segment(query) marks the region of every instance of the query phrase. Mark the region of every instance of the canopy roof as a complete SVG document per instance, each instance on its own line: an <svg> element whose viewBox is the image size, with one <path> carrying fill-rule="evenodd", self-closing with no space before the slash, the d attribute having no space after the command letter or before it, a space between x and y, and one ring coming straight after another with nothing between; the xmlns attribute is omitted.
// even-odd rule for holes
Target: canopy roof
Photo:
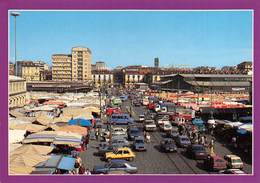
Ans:
<svg viewBox="0 0 260 183"><path fill-rule="evenodd" d="M53 149L53 147L40 145L35 145L30 144L26 145L22 145L22 146L17 148L16 150L11 152L11 154L35 154L46 155L50 153Z"/></svg>
<svg viewBox="0 0 260 183"><path fill-rule="evenodd" d="M8 131L9 139L9 143L16 143L21 142L24 138L24 136L26 132L26 130L10 130Z"/></svg>
<svg viewBox="0 0 260 183"><path fill-rule="evenodd" d="M87 128L74 125L67 125L65 126L60 127L56 130L59 131L71 132L75 133L80 134L84 136L87 135Z"/></svg>
<svg viewBox="0 0 260 183"><path fill-rule="evenodd" d="M82 126L86 127L91 126L91 121L89 120L84 119L80 118L76 118L78 119L73 119L68 122L69 125L75 125Z"/></svg>
<svg viewBox="0 0 260 183"><path fill-rule="evenodd" d="M25 123L23 124L18 124L9 126L10 129L15 130L25 130L31 132L39 132L44 130L48 127L40 125L38 125L29 123Z"/></svg>
<svg viewBox="0 0 260 183"><path fill-rule="evenodd" d="M24 144L30 143L41 142L48 142L56 144L60 144L74 146L79 146L82 142L82 135L74 133L61 131L45 131L41 132L28 135L23 141Z"/></svg>
<svg viewBox="0 0 260 183"><path fill-rule="evenodd" d="M23 167L33 167L37 165L39 163L45 161L49 158L49 156L45 156L37 154L11 154L10 157L10 166Z"/></svg>
<svg viewBox="0 0 260 183"><path fill-rule="evenodd" d="M34 167L24 166L10 165L9 168L9 174L16 175L20 175L29 174L35 169Z"/></svg>

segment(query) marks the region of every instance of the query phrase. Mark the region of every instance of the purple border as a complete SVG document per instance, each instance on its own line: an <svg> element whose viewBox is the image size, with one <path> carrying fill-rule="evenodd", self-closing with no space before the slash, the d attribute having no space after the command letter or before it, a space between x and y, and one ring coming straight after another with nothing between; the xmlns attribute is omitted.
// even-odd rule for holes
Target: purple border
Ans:
<svg viewBox="0 0 260 183"><path fill-rule="evenodd" d="M244 183L245 181L250 182L256 182L260 180L259 171L259 157L258 155L260 152L255 142L254 155L254 176L233 176L229 177L217 176L159 176L97 176L93 176L87 177L77 176L57 176L53 177L45 176L8 176L8 148L7 140L8 136L7 130L8 112L8 41L8 17L7 15L8 9L175 9L173 10L180 9L254 9L254 70L254 94L259 90L257 76L260 77L260 73L257 74L258 67L260 66L256 59L260 57L259 47L260 41L259 37L260 29L260 22L255 21L259 19L260 1L256 0L191 0L138 0L68 0L37 0L37 2L34 0L2 0L0 3L0 35L1 39L0 50L0 61L1 65L0 70L0 94L5 97L1 100L0 117L1 136L0 143L1 150L0 157L0 182L16 183L17 182L35 182L39 183L63 181L64 182L71 182L75 181L78 183L87 181L92 183L108 181L111 182L118 182L122 181L127 182L140 182L149 181L149 183L156 182L162 182L178 181L178 183L183 182L189 182L193 181L200 182L212 182L210 183L229 182ZM260 137L258 123L254 123L255 137L255 141ZM254 98L254 112L259 107L258 102L259 98L256 94ZM255 121L259 121L259 117L255 115Z"/></svg>

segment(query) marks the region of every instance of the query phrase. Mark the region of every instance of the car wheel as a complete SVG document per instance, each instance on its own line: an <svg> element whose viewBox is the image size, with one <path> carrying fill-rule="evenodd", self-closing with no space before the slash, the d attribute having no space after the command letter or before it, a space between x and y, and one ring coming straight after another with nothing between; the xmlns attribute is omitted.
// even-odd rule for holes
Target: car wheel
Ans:
<svg viewBox="0 0 260 183"><path fill-rule="evenodd" d="M111 160L111 158L108 158L107 161L110 162Z"/></svg>
<svg viewBox="0 0 260 183"><path fill-rule="evenodd" d="M129 157L129 161L133 161L133 160L132 156L130 159Z"/></svg>

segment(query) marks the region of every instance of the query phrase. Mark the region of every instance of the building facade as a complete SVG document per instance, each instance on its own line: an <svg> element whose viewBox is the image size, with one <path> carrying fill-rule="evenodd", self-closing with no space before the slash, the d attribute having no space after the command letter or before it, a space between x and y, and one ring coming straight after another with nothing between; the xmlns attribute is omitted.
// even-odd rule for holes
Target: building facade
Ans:
<svg viewBox="0 0 260 183"><path fill-rule="evenodd" d="M73 48L72 49L72 81L87 81L92 79L91 72L91 52L89 48L81 47L75 47Z"/></svg>
<svg viewBox="0 0 260 183"><path fill-rule="evenodd" d="M18 107L24 106L26 103L26 80L22 78L16 76L10 75L9 76L9 108Z"/></svg>
<svg viewBox="0 0 260 183"><path fill-rule="evenodd" d="M249 92L250 90L250 82L252 82L252 77L248 75L240 75L214 74L173 74L171 75L161 76L160 88L163 90L186 90L190 91L203 93L206 92L206 93L217 92L221 93L224 92Z"/></svg>
<svg viewBox="0 0 260 183"><path fill-rule="evenodd" d="M48 70L48 65L42 61L18 61L17 64L17 74L18 76L23 78L27 81L43 81L44 79L44 72L47 68Z"/></svg>
<svg viewBox="0 0 260 183"><path fill-rule="evenodd" d="M52 56L52 80L57 81L71 81L72 76L71 59L71 55L63 54L55 54L53 55Z"/></svg>
<svg viewBox="0 0 260 183"><path fill-rule="evenodd" d="M15 75L15 67L13 63L9 63L9 75Z"/></svg>
<svg viewBox="0 0 260 183"><path fill-rule="evenodd" d="M252 62L248 61L244 61L246 62L243 62L237 65L237 69L241 71L242 73L252 75Z"/></svg>
<svg viewBox="0 0 260 183"><path fill-rule="evenodd" d="M56 54L52 55L52 80L57 81L88 81L92 79L91 72L91 52L89 48L81 47L73 47L71 52L73 53L71 54Z"/></svg>
<svg viewBox="0 0 260 183"><path fill-rule="evenodd" d="M97 71L92 71L92 78L93 82L96 87L99 87L103 85L112 85L114 82L114 76L112 71L108 70L99 70L101 71L95 70Z"/></svg>

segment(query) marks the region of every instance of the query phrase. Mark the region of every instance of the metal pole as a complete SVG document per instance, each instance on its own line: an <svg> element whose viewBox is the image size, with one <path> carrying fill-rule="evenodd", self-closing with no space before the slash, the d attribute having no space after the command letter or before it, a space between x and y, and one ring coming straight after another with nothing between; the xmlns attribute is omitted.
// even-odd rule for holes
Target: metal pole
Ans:
<svg viewBox="0 0 260 183"><path fill-rule="evenodd" d="M16 48L16 16L14 16L14 35L15 33L14 37L14 41L15 45L14 44L15 50L15 74L17 77L18 72L17 74L18 67L17 69L17 61L16 54L17 56L16 51L17 53Z"/></svg>

